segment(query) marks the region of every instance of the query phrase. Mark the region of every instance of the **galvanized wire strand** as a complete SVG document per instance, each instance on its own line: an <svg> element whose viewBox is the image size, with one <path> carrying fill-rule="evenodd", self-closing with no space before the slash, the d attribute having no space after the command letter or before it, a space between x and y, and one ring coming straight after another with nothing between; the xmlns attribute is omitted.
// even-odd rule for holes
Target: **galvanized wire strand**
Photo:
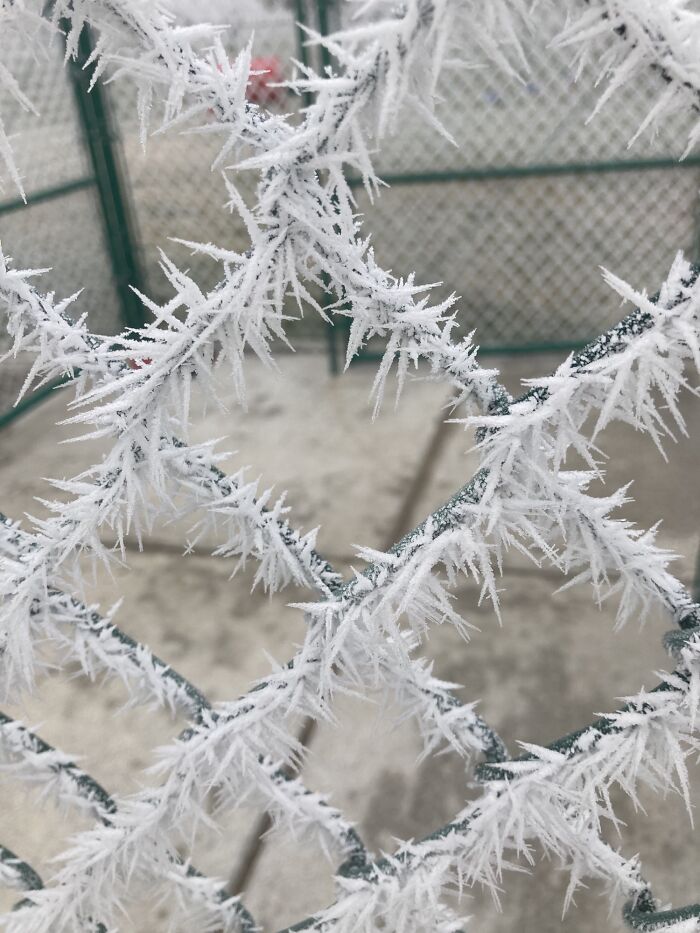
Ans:
<svg viewBox="0 0 700 933"><path fill-rule="evenodd" d="M697 623L697 607L693 606L690 614L684 617L680 622L687 630L694 629ZM482 477L472 491L472 495L470 497L463 500L464 501L478 502L480 500L478 499L480 488L483 488L483 482L486 477ZM392 552L398 554L402 553L403 548L401 546L404 540L403 538L392 548ZM371 565L365 572L370 579L372 570ZM290 929L303 929L303 926L299 926ZM647 929L651 929L651 927L647 927ZM450 501L454 503L454 500ZM450 525L445 527L451 527ZM349 587L352 584L348 584Z"/></svg>
<svg viewBox="0 0 700 933"><path fill-rule="evenodd" d="M288 519L279 517L272 509L259 507L260 523L267 524L279 540L294 563L293 577L298 582L317 587L326 595L337 592L342 579L305 539L301 531L292 528ZM209 491L215 497L205 506L213 506L219 501L234 497L241 487L238 477L228 476L213 463L202 460L202 456L195 451L189 452L186 443L174 436L162 434L159 452L166 454L170 451L182 451L186 473L173 469L174 479L182 485L195 483L200 489ZM78 341L78 349L74 350L77 364L70 373L65 373L65 384L70 384L100 368L99 349L105 346L121 348L120 338L107 338L90 333L82 322L75 323L64 310L57 316L68 332L61 336L71 337ZM49 299L31 288L32 301L30 312L37 326L50 320ZM107 369L111 379L130 370L129 361L109 360ZM115 482L116 476L110 474L102 480L105 487ZM144 453L138 447L133 451L137 461L143 462Z"/></svg>
<svg viewBox="0 0 700 933"><path fill-rule="evenodd" d="M47 772L64 777L72 788L77 798L87 802L95 811L97 818L107 826L110 822L109 817L116 812L116 805L111 796L97 781L36 734L12 718L0 711L0 740L9 752L19 756L23 754L35 757L37 762L41 764L41 757L46 756L48 760ZM69 795L60 796L73 803L74 799Z"/></svg>
<svg viewBox="0 0 700 933"><path fill-rule="evenodd" d="M661 62L650 62L648 66L651 71L659 76L664 83L681 87L685 90L690 92L695 99L691 104L693 111L700 112L700 89L688 81L680 79L670 71L668 67ZM649 42L650 46L655 48L659 45L669 47L666 38L663 34L654 34L648 28L641 26ZM628 26L623 23L612 27L612 31L615 35L635 49L635 43L630 39ZM610 20L609 13L604 10L601 14L601 20ZM592 0L582 0L589 7Z"/></svg>
<svg viewBox="0 0 700 933"><path fill-rule="evenodd" d="M578 358L581 367L610 353L615 352L623 346L626 338L641 333L650 327L652 322L650 317L641 315L640 311L635 311L609 332L592 343ZM455 498L463 498L468 494L474 501L478 501L479 490L483 488L485 478L483 474L478 474ZM448 504L434 514L439 527L450 527L455 518L454 499ZM398 554L416 534L415 529L394 546L392 551ZM358 864L352 871L359 871L364 875L365 868ZM366 572L368 576L374 572L371 566ZM351 582L343 585L348 588L352 586ZM446 831L453 831L448 827Z"/></svg>
<svg viewBox="0 0 700 933"><path fill-rule="evenodd" d="M622 348L627 338L642 333L652 325L652 319L637 310L627 317L618 325L592 343L578 358L579 365L582 367ZM452 527L457 517L454 507L455 501L468 495L472 501L477 501L486 479L483 470L446 505L433 515L439 528ZM416 529L403 538L390 551L398 555L417 533ZM346 595L354 585L351 580L341 588L341 594ZM693 617L691 612L688 617L683 616L683 625L688 626ZM364 874L365 868L358 864L352 871ZM377 571L370 566L365 572L370 578ZM541 403L544 399L544 395L536 399ZM419 528L425 528L424 522Z"/></svg>
<svg viewBox="0 0 700 933"><path fill-rule="evenodd" d="M59 793L60 800L77 805L79 800L83 800L96 809L98 819L105 826L112 826L112 818L118 811L117 803L104 787L86 772L79 768L65 755L19 722L0 712L0 743L3 743L3 730L7 730L13 740L7 744L9 751L21 756L21 750L39 758L44 754L49 759L46 780L51 780L51 774L65 777L74 790L75 797ZM228 907L240 923L242 933L250 933L257 928L254 920L243 904L235 903ZM187 865L186 872L189 877L198 878L206 877L193 866ZM222 884L217 896L223 905L230 899ZM34 890L44 888L40 878L35 872L34 879L40 882L27 889ZM101 927L102 933L107 933L107 927ZM20 749L14 747L17 738ZM30 899L22 903L32 903ZM33 876L26 874L27 879Z"/></svg>
<svg viewBox="0 0 700 933"><path fill-rule="evenodd" d="M281 541L292 556L303 569L307 584L326 596L332 596L337 593L342 585L342 574L338 573L326 559L315 549L304 545L302 531L294 528L287 519L280 520L264 505L260 511L275 527ZM204 488L208 488L224 499L235 494L238 487L236 480L214 465L206 465L203 470L192 458L185 457L184 463L191 470L200 469L198 480ZM186 447L185 442L173 437L167 440L176 449ZM188 480L189 473L183 479Z"/></svg>
<svg viewBox="0 0 700 933"><path fill-rule="evenodd" d="M430 538L435 539L445 532L459 526L463 519L462 506L478 504L487 486L490 471L481 469L457 492L444 504L436 510L389 549L388 554L399 557L423 538L430 527ZM630 340L650 330L654 324L653 316L636 307L618 323L606 331L573 356L572 364L579 373L594 363L624 350ZM531 400L539 407L547 400L550 391L544 386L534 386L510 403L506 390L496 384L494 414L507 414L511 407ZM678 584L679 606L666 606L676 615L682 628L692 628L700 623L700 608L686 588ZM386 567L379 563L371 563L361 573L374 583ZM354 579L344 585L339 592L339 597L352 598L359 585ZM689 286L696 282L700 273L700 267L693 267L692 277L682 284ZM491 433L498 433L499 427L489 429Z"/></svg>
<svg viewBox="0 0 700 933"><path fill-rule="evenodd" d="M59 612L66 612L72 624L81 630L87 632L99 642L114 639L119 646L120 656L127 660L134 668L147 674L151 672L145 666L146 657L156 676L172 686L173 697L186 713L198 718L203 710L209 708L210 704L202 692L186 678L144 646L122 631L118 626L72 595L65 593L51 585L47 591L50 605ZM0 525L4 526L8 542L16 548L19 554L24 549L32 550L37 546L30 534L24 532L7 516L0 512Z"/></svg>
<svg viewBox="0 0 700 933"><path fill-rule="evenodd" d="M623 726L616 722L616 718L626 713L643 715L653 712L647 703L633 701L622 706L613 714L604 716L547 744L544 748L568 758L593 750L605 736L623 734L629 727ZM513 781L513 775L508 766L513 764L539 760L536 754L528 753L511 759L506 759L497 764L485 763L478 766L475 771L475 778L484 784L490 781ZM647 691L649 695L669 693L681 693L681 688L667 681L663 681ZM687 684L689 676L682 666L673 672L673 677Z"/></svg>
<svg viewBox="0 0 700 933"><path fill-rule="evenodd" d="M29 891L43 889L43 882L41 877L31 865L21 859L5 846L0 845L0 874L4 871L15 875L16 879L15 886ZM6 876L4 879L5 884L10 884Z"/></svg>
<svg viewBox="0 0 700 933"><path fill-rule="evenodd" d="M0 743L3 729L11 730L13 737L18 737L25 751L40 758L43 754L51 759L46 771L65 777L74 789L76 797L87 802L90 806L95 808L99 821L106 826L111 825L108 814L113 815L116 811L116 805L106 790L92 777L70 761L55 748L18 722L0 712ZM28 891L42 890L44 886L41 877L31 869L26 878L29 883L25 886ZM32 900L30 896L18 902L13 909L32 906ZM96 925L96 933L108 933L107 928L99 922ZM63 803L70 802L75 805L75 800L66 795L59 795Z"/></svg>
<svg viewBox="0 0 700 933"><path fill-rule="evenodd" d="M648 887L636 897L627 902L623 909L623 918L629 927L642 933L654 933L687 920L700 919L700 904L694 904L679 908L664 910L658 909L656 900Z"/></svg>

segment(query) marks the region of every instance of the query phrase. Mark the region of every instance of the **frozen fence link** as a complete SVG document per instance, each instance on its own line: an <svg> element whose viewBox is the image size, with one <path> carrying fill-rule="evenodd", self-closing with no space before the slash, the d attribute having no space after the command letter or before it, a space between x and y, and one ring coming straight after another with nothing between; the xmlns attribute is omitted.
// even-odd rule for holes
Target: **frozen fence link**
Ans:
<svg viewBox="0 0 700 933"><path fill-rule="evenodd" d="M0 844L0 878L3 886L30 890L37 890L43 887L42 879L28 863L24 862L10 850Z"/></svg>
<svg viewBox="0 0 700 933"><path fill-rule="evenodd" d="M627 83L651 70L659 77L658 93L634 139L648 129L653 129L673 112L690 110L695 116L695 123L690 129L686 154L694 147L700 137L700 123L697 116L700 100L700 14L693 3L683 0L671 0L659 3L652 0L570 0L568 5L572 12L571 22L558 38L558 43L573 47L581 65L592 64L609 83L598 104L598 109Z"/></svg>
<svg viewBox="0 0 700 933"><path fill-rule="evenodd" d="M151 318L144 327L107 338L72 316L74 299L40 291L40 270L21 270L0 250L0 295L15 353L35 359L21 392L61 377L75 390L67 422L109 445L103 460L69 480L52 481L64 498L44 501L50 514L27 529L0 515L0 693L9 701L37 688L41 644L49 641L91 678L119 677L132 701L183 712L189 724L157 753L157 785L122 797L107 791L68 756L10 717L0 713L0 774L43 787L63 803L92 813L96 825L77 834L48 882L6 848L0 847L0 882L26 890L25 900L1 919L9 933L107 932L144 890L164 892L180 929L253 933L256 921L222 883L199 873L182 851L203 827L250 798L262 803L278 828L308 836L335 864L336 901L291 929L457 933L466 921L445 898L454 887L482 883L498 898L508 868L531 864L535 841L570 872L567 906L579 884L593 880L626 899L625 919L636 930L699 930L700 905L661 911L635 860L626 860L601 839L602 820L614 817L611 790L618 786L634 800L639 784L688 797L687 755L700 747L700 607L668 569L671 556L614 512L626 501L627 487L602 497L590 493L591 482L604 476L599 457L600 432L614 420L632 424L661 448L673 430L686 430L677 400L700 361L699 271L679 254L653 299L605 270L605 280L634 309L592 343L514 399L493 370L481 366L473 336L458 336L455 296L433 303L431 287L381 267L361 226L345 169L359 173L371 197L382 196L371 154L410 104L450 139L431 113L436 81L457 47L469 48L513 73L527 68L519 36L537 18L521 0L409 0L399 5L367 0L348 29L309 39L324 45L334 64L321 72L301 68L289 87L312 98L296 122L247 100L252 44L229 62L217 27L183 26L152 0L56 0L47 12L37 0L0 0L0 47L11 29L37 41L61 31L70 58L85 27L96 32L91 78L135 81L144 146L150 133L188 126L222 139L213 168L224 173L231 208L246 222L248 247L189 243L219 264L221 280L209 290L161 255L174 297L161 305L141 296ZM273 342L285 339L290 299L297 310L350 318L349 360L372 337L385 342L372 393L377 410L394 367L398 390L418 363L453 389L456 414L476 429L481 468L448 501L385 551L359 548L364 569L345 579L316 549L316 532L295 528L288 505L242 470L225 475L214 443L190 443L192 381L212 399L224 371L240 405L245 405L248 356L274 366ZM470 624L453 609L450 589L464 576L477 581L497 612L503 556L512 547L591 585L596 600L618 595L618 624L660 605L676 627L664 640L676 666L654 688L626 698L620 708L544 747L527 744L516 759L471 702L461 703L419 652L431 626L448 622L467 638ZM85 564L109 563L131 533L140 541L157 520L196 514L194 534L217 532L216 556L257 563L255 582L273 591L291 584L314 591L296 606L305 613L306 631L296 654L235 698L211 704L200 689L116 625L117 608L105 614L81 600ZM305 755L293 725L301 717L332 722L335 695L342 691L381 691L418 722L427 756L445 745L475 764L481 791L448 824L377 856L324 793L305 787L297 773ZM571 0L579 14L559 40L577 46L582 62L603 42L610 93L650 67L666 85L650 117L681 105L697 110L698 16L684 0ZM0 122L0 152L13 182L21 189L21 175ZM240 171L257 173L254 203L245 202L235 183ZM12 75L0 63L0 82L22 107L32 107ZM328 281L333 298L324 306L313 296ZM565 468L572 451L584 458L582 471Z"/></svg>
<svg viewBox="0 0 700 933"><path fill-rule="evenodd" d="M65 807L94 810L103 826L109 831L118 820L118 806L114 798L94 779L75 765L66 754L54 748L34 733L4 714L0 713L0 772L20 776L30 784L38 784L44 793L52 794ZM192 865L184 865L174 850L166 855L171 863L171 875L181 891L183 913L191 906L186 899L194 900L201 917L211 912L218 923L223 923L226 930L253 929L252 918L238 900L227 896L221 883L206 879ZM41 880L29 867L19 863L18 871L26 882L25 887L32 892L17 909L32 910L38 892L44 890ZM72 905L73 917L81 929L93 924L97 933L106 933L107 928L99 920L95 921L77 905ZM10 868L12 863L9 858L2 861Z"/></svg>

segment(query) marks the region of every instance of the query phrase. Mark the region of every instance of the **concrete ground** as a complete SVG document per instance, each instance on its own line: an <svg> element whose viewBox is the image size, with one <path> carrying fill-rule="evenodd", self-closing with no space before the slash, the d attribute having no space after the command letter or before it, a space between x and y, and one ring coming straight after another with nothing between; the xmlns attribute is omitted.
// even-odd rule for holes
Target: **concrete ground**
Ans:
<svg viewBox="0 0 700 933"><path fill-rule="evenodd" d="M251 473L288 492L294 522L308 528L321 523L318 545L341 569L349 569L355 543L383 547L441 502L474 472L469 438L457 424L439 428L445 390L429 382L411 382L396 411L389 404L374 423L368 399L373 368L359 365L340 378L330 378L323 356L282 357L280 378L250 362L249 409L206 414L195 429L196 438L228 436L227 448L239 450L229 468L251 463ZM653 683L655 670L670 665L659 644L669 622L659 616L613 633L614 606L595 607L585 586L554 595L561 578L514 558L504 568L501 627L468 579L456 590L459 607L478 630L467 644L446 626L432 630L427 646L438 676L464 684L463 697L480 700L483 714L515 749L517 740L546 742L615 707L615 698ZM230 562L209 557L203 544L186 557L181 552L183 526L157 527L143 550L129 549L128 566L98 580L91 593L105 607L124 596L117 622L192 679L214 700L234 697L270 668L267 655L286 660L303 632L299 613L286 605L301 595L287 592L271 597L250 589L253 567L230 580ZM417 764L420 740L411 722L396 726L391 711L382 710L370 700L339 700L337 724L316 729L302 775L309 787L329 792L374 850L392 850L396 838L418 837L450 818L470 794L462 762L449 754ZM81 758L83 765L111 790L125 794L154 779L141 771L153 761L153 748L174 736L182 725L159 713L120 709L126 696L117 686L100 687L50 670L38 696L6 711L35 726L46 739ZM627 515L646 527L663 518L659 541L682 555L675 568L685 582L691 583L700 530L697 457L700 446L700 403L688 394L682 402L691 437L669 446L666 464L649 440L622 426L609 428L600 444L610 456L610 489L635 478ZM43 477L70 477L100 454L96 444L56 446L69 430L54 425L64 414L64 397L57 395L0 433L0 508L14 517L42 512L33 497L47 492ZM478 890L466 908L478 933L622 930L618 903L612 913L594 886L578 895L575 906L561 919L566 877L544 862L530 875L508 876L500 910ZM332 868L319 852L294 840L266 838L246 873L245 900L266 930L276 930L307 915L332 900ZM640 852L647 875L663 899L680 905L700 898L693 838L681 800L641 797L647 813L637 813L626 799L617 801L626 826L619 844L628 856ZM0 840L50 877L52 856L64 849L67 835L84 825L75 815L62 813L10 778L3 785ZM199 868L225 878L241 877L260 815L251 807L227 821L220 836L205 839L195 857ZM556 356L493 359L511 388L523 377L550 372ZM137 911L120 930L158 933L166 927L157 907Z"/></svg>

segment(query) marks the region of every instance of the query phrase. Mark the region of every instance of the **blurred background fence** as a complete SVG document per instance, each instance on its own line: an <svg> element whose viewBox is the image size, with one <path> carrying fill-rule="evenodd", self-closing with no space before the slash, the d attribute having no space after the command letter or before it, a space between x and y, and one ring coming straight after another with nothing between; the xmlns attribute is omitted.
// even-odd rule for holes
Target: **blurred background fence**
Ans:
<svg viewBox="0 0 700 933"><path fill-rule="evenodd" d="M396 131L376 155L377 172L390 185L372 205L358 179L351 179L379 261L400 276L415 270L418 282L442 282L437 294L458 293L459 320L487 352L576 347L620 315L618 303L600 278L601 264L651 292L659 286L677 249L700 259L700 158L692 155L679 163L687 133L679 118L653 139L644 133L630 149L627 144L647 114L657 78L626 88L587 124L600 93L586 73L576 82L568 50L548 48L548 41L564 24L554 6L544 13L545 27L524 42L530 68L526 83L489 67L447 68L439 87L438 116L457 142L452 146L416 112L403 113ZM228 198L220 174L202 175L218 151L219 137L205 133L169 132L153 136L142 151L132 88L121 80L85 95L85 73L62 65L62 49L53 46L41 62L18 43L7 63L41 113L39 117L24 112L10 100L0 99L23 175L28 200L0 201L0 234L5 252L21 267L52 265L46 284L62 295L84 288L76 307L89 313L92 327L110 334L140 322L142 310L127 286L132 283L159 302L169 298L168 285L158 266L160 247L207 288L217 282L217 265L168 240L175 236L239 249L247 237L241 220L222 208ZM268 67L275 78L293 76L292 59L308 56L316 67L330 64L315 47L303 48L299 21L323 31L345 24L343 0L290 0L264 4L231 2L229 43L234 56L254 29L257 67ZM255 78L250 89L254 99L296 118L305 101ZM0 419L13 402L24 367L21 361L0 366ZM317 319L293 324L293 340L323 350L328 334ZM332 331L331 358L337 366L344 330L342 323ZM254 178L241 174L238 183L244 197L254 195Z"/></svg>

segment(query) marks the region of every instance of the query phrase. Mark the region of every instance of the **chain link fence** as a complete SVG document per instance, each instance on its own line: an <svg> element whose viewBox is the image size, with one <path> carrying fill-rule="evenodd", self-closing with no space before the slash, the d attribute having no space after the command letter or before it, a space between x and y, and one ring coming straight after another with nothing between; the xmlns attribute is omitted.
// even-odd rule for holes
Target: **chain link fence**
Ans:
<svg viewBox="0 0 700 933"><path fill-rule="evenodd" d="M390 185L373 204L356 178L358 212L364 216L379 262L401 276L415 270L418 282L442 282L435 299L454 291L459 297L459 322L487 350L514 350L578 345L620 317L618 303L600 277L601 264L651 292L661 283L677 248L698 257L700 157L680 161L685 127L670 123L653 139L643 134L631 149L627 145L646 115L655 79L626 88L587 124L600 93L586 73L576 82L568 51L547 47L563 22L555 8L543 8L544 23L524 45L531 68L526 83L489 67L448 68L439 87L438 115L457 143L452 146L416 113L403 113L396 133L384 142L375 159L379 173ZM121 79L101 89L112 118L98 134L113 155L124 215L112 216L106 210L90 127L79 107L73 75L62 64L62 49L54 45L41 63L18 44L9 64L42 116L25 114L11 101L0 99L24 175L29 206L13 201L0 203L0 232L4 249L21 266L53 265L45 283L62 295L84 289L75 309L89 310L94 328L110 334L139 319L127 284L136 284L158 302L170 298L168 282L158 266L160 248L208 289L218 280L218 266L169 238L211 242L237 250L247 245L245 226L236 214L222 209L229 198L219 171L203 177L202 166L213 163L221 139L213 134L172 131L152 136L143 152L132 87ZM254 57L286 79L295 72L292 60L308 54L317 68L323 64L317 49L303 50L298 20L320 29L346 25L340 0L298 0L267 7L248 20L232 4L231 57L238 53L254 30ZM0 413L7 409L21 380L22 363L1 367ZM292 325L293 339L321 347L325 328L316 317ZM304 102L286 90L266 104L297 119ZM242 173L235 179L244 198L254 197L254 174Z"/></svg>
<svg viewBox="0 0 700 933"><path fill-rule="evenodd" d="M700 178L700 158L690 157L680 163L688 128L681 117L666 124L655 138L645 133L629 146L658 92L657 77L650 72L646 82L628 86L591 118L601 93L591 72L575 77L569 51L548 46L564 24L564 13L553 6L540 9L535 32L524 44L530 70L525 83L491 68L451 69L443 75L437 114L457 144L452 146L418 115L406 114L377 157L378 172L392 186L373 203L358 189L358 205L372 234L378 261L401 275L416 270L418 281L444 283L438 294L459 294L459 320L486 350L511 350L579 345L617 320L621 311L615 297L601 279L600 265L654 293L665 276L678 248L697 258Z"/></svg>
<svg viewBox="0 0 700 933"><path fill-rule="evenodd" d="M42 289L66 296L82 290L73 307L76 313L87 312L93 328L106 334L116 333L123 328L124 315L108 233L114 218L106 216L102 199L104 164L98 159L100 139L108 134L108 126L95 124L95 110L102 98L98 95L84 106L84 84L87 77L76 67L64 66L64 50L57 41L42 49L40 55L18 41L2 42L2 62L14 76L39 113L27 112L0 87L0 107L21 176L26 200L20 198L12 182L3 177L0 195L0 239L4 251L19 268L52 268L42 276ZM29 362L21 357L6 359L0 367L0 423L4 422L22 384ZM0 331L0 356L9 348L10 342L4 326ZM120 241L126 231L119 230Z"/></svg>
<svg viewBox="0 0 700 933"><path fill-rule="evenodd" d="M700 159L693 156L679 163L686 134L683 125L670 123L654 138L643 134L631 148L627 145L646 116L654 90L655 76L617 96L590 122L600 92L589 73L575 78L568 51L547 46L563 25L562 13L547 7L543 26L524 45L531 69L525 82L488 68L448 68L439 87L438 116L457 142L452 146L417 114L403 113L397 132L384 142L375 159L379 173L390 185L373 204L356 179L358 212L364 216L380 263L400 276L415 270L419 282L443 282L435 298L454 292L459 296L459 321L488 350L514 350L579 345L617 319L620 307L599 274L601 265L654 292L678 248L696 257L698 245ZM146 155L141 151L134 108L126 85L115 86L130 186L138 218L140 242L149 294L166 301L169 288L157 265L159 247L209 288L217 282L216 264L166 240L169 235L239 248L246 243L246 230L238 217L221 209L228 197L218 173L202 184L201 164L212 164L219 148L216 136L168 133L150 140ZM255 55L278 61L286 78L294 71L289 59L299 56L298 18L314 28L346 26L345 5L335 0L305 0L250 20L237 19L232 57L255 31ZM296 328L297 336L322 337L321 323L313 319ZM235 179L244 197L254 194L254 179L243 172ZM298 112L302 102L289 93L276 104L282 111ZM312 62L322 66L316 49L310 51Z"/></svg>
<svg viewBox="0 0 700 933"><path fill-rule="evenodd" d="M238 215L225 209L229 197L220 171L206 172L219 154L224 139L221 135L195 131L191 125L151 136L144 151L140 138L141 129L135 106L134 90L127 79L108 86L117 124L136 223L137 234L147 294L159 302L171 298L168 282L159 269L160 249L182 268L188 268L204 288L212 288L220 278L220 266L205 257L199 256L169 238L208 243L239 249L248 245L246 228ZM294 70L291 60L299 58L299 35L294 11L290 9L263 11L255 20L235 15L227 49L232 59L244 48L253 32L255 36L252 68L278 68L280 80L291 78ZM297 113L302 103L298 97L283 89L261 102L278 112ZM254 173L242 173L235 181L245 200L253 200L256 180ZM202 126L199 117L194 126ZM234 161L233 155L225 165Z"/></svg>

